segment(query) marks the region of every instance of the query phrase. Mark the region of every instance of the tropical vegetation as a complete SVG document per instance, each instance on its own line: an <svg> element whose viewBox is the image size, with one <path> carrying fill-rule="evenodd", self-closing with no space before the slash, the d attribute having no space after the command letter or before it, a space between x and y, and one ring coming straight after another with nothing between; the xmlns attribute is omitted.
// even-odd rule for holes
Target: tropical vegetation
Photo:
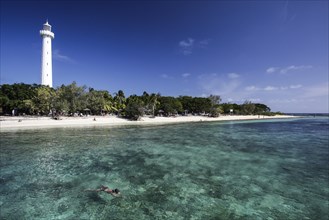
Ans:
<svg viewBox="0 0 329 220"><path fill-rule="evenodd" d="M0 114L5 115L48 115L57 116L64 115L68 116L87 115L98 115L113 114L134 120L138 120L140 116L147 115L153 117L157 115L165 116L184 115L192 114L195 115L205 115L213 117L217 117L221 114L245 114L249 115L254 114L262 115L269 114L273 114L270 108L264 104L246 101L242 104L228 103L221 103L221 97L217 95L211 95L208 97L200 97L182 96L176 97L166 96L162 96L158 93L150 93L144 92L141 96L135 95L125 96L124 92L120 90L112 95L109 91L103 90L96 90L92 88L87 88L87 86L79 86L74 82L68 85L62 85L56 89L45 86L34 84L31 85L22 83L9 85L9 84L0 85Z"/></svg>

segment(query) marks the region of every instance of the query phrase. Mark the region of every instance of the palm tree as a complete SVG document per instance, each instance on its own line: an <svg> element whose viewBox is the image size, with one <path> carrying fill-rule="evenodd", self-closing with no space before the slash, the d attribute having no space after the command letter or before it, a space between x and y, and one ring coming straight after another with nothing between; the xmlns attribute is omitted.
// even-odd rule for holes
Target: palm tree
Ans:
<svg viewBox="0 0 329 220"><path fill-rule="evenodd" d="M118 109L119 114L124 108L125 110L126 104L125 106L126 100L126 99L123 91L121 90L120 90L116 93L115 94L114 100L116 104L116 109Z"/></svg>
<svg viewBox="0 0 329 220"><path fill-rule="evenodd" d="M152 108L152 114L154 118L155 114L155 110L156 106L160 104L160 101L159 103L158 98L161 96L158 92L157 94L153 93L150 95L150 97L149 102Z"/></svg>

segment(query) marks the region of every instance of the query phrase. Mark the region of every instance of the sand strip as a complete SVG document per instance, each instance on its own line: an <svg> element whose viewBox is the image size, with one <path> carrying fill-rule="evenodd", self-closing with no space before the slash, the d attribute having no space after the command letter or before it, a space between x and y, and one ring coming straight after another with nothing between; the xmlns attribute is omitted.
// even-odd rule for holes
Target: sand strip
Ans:
<svg viewBox="0 0 329 220"><path fill-rule="evenodd" d="M237 116L221 116L217 118L213 118L204 116L188 116L166 117L157 117L153 118L149 117L142 117L140 121L130 121L126 119L119 118L115 116L105 116L73 117L61 117L60 120L55 120L48 117L8 117L0 116L0 132L25 129L57 128L78 127L86 127L109 126L107 127L116 126L139 125L157 125L166 124L181 123L190 122L223 121L250 120L278 119L294 118L295 116L280 115L276 116L261 116L255 115L241 116Z"/></svg>

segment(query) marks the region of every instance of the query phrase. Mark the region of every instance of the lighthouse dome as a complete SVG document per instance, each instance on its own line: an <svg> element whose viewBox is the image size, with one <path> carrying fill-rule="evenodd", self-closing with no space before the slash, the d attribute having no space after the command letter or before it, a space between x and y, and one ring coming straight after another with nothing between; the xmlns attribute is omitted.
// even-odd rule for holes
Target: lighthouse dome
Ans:
<svg viewBox="0 0 329 220"><path fill-rule="evenodd" d="M43 30L51 31L51 26L48 22L48 19L44 25L43 23Z"/></svg>

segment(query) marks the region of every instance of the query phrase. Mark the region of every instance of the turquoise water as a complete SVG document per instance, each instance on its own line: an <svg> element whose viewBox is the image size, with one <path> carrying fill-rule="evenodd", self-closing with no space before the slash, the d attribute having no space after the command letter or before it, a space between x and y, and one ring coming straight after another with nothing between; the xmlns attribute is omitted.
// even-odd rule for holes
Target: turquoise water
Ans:
<svg viewBox="0 0 329 220"><path fill-rule="evenodd" d="M47 129L1 133L0 219L254 219L329 219L329 186L328 117L318 118L253 122L195 123L148 127L91 128L83 129ZM114 197L104 193L86 192L85 189L98 187L102 184L120 189L123 197Z"/></svg>

